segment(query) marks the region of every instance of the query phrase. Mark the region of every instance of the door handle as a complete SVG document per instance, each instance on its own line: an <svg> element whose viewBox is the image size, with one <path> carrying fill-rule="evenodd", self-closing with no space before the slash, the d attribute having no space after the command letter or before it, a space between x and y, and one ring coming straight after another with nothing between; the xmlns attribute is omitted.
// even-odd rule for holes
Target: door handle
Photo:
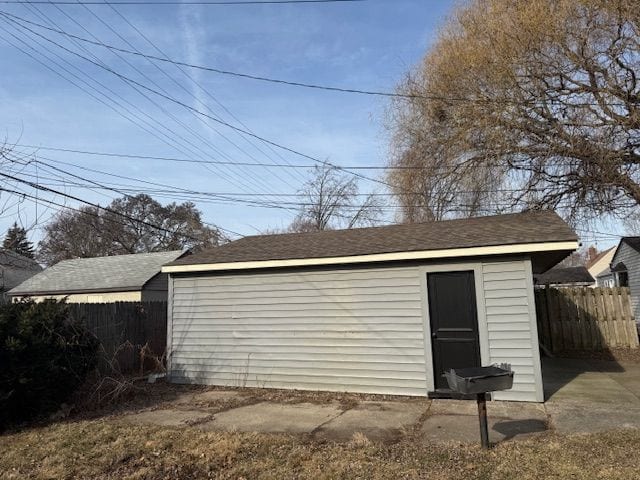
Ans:
<svg viewBox="0 0 640 480"><path fill-rule="evenodd" d="M437 339L438 336L437 333L433 332L431 335L432 338Z"/></svg>

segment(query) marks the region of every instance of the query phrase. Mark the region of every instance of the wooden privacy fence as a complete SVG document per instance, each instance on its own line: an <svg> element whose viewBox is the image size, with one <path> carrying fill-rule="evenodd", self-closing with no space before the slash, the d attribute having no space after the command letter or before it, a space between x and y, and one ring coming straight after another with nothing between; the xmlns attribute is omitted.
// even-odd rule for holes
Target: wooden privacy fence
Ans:
<svg viewBox="0 0 640 480"><path fill-rule="evenodd" d="M572 350L605 350L611 348L638 348L638 334L631 307L629 289L620 287L612 288L588 288L584 287L566 288L548 288L536 289L535 294L539 337L542 344L553 353Z"/></svg>
<svg viewBox="0 0 640 480"><path fill-rule="evenodd" d="M141 350L146 344L150 354L160 357L164 353L166 346L167 310L167 302L126 302L104 303L69 303L71 315L82 321L101 343L105 354L101 368L108 368L107 362L111 363L123 373L137 371L144 367L141 363Z"/></svg>

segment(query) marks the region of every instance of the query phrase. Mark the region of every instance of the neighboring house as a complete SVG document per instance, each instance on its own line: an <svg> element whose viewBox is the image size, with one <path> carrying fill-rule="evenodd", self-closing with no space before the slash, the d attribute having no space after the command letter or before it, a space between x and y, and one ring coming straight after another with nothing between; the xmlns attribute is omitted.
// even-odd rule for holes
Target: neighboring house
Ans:
<svg viewBox="0 0 640 480"><path fill-rule="evenodd" d="M171 251L169 252L149 253L88 258L81 258L62 261L32 277L10 291L9 295L15 298L30 297L38 301L47 298L65 298L72 303L109 303L119 301L167 301L167 275L161 273L161 266L185 255L184 251Z"/></svg>
<svg viewBox="0 0 640 480"><path fill-rule="evenodd" d="M547 285L557 287L569 287L590 286L596 282L585 266L576 266L574 267L554 267L542 274L534 275L534 280L536 285L543 286Z"/></svg>
<svg viewBox="0 0 640 480"><path fill-rule="evenodd" d="M588 261L586 266L591 276L595 279L595 284L592 286L599 287L611 287L615 286L615 281L613 273L610 269L610 264L616 249L613 247L609 249L599 253L595 257Z"/></svg>
<svg viewBox="0 0 640 480"><path fill-rule="evenodd" d="M16 253L12 251L4 249L0 249L0 302L3 303L9 299L7 292L42 270L42 267L34 260Z"/></svg>
<svg viewBox="0 0 640 480"><path fill-rule="evenodd" d="M632 309L636 322L640 322L640 237L623 237L616 248L613 257L611 261L610 268L614 278L615 287L629 287Z"/></svg>
<svg viewBox="0 0 640 480"><path fill-rule="evenodd" d="M495 392L495 399L543 402L543 398L532 272L544 272L578 248L577 234L552 211L538 212L381 227L247 237L170 263L161 270L169 274L168 375L172 382L412 395L451 396L442 373L448 369L508 362L516 372L512 391Z"/></svg>

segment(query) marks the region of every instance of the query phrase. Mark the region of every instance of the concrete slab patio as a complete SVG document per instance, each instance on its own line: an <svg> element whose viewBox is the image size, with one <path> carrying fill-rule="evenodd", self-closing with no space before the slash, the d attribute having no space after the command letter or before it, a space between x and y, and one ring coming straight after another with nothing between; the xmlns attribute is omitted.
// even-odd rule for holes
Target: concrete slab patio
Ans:
<svg viewBox="0 0 640 480"><path fill-rule="evenodd" d="M543 374L546 399L545 408L549 416L551 427L559 433L592 433L621 428L640 428L640 364L597 360L569 359L546 359L543 365Z"/></svg>
<svg viewBox="0 0 640 480"><path fill-rule="evenodd" d="M434 442L452 441L462 443L477 443L479 438L479 424L477 406L476 401L444 400L433 400L429 412L429 417L425 419L420 431L423 441ZM494 402L487 402L487 408L489 431L489 440L494 443L511 439L522 439L547 431L548 427L548 417L543 404L507 402Z"/></svg>
<svg viewBox="0 0 640 480"><path fill-rule="evenodd" d="M330 404L326 405L310 403L286 404L266 402L237 408L216 414L211 421L201 424L197 427L206 430L217 430L251 432L256 431L268 433L286 433L297 434L310 433L324 424L340 415L342 411L338 404Z"/></svg>
<svg viewBox="0 0 640 480"><path fill-rule="evenodd" d="M361 401L351 406L342 405L332 400L321 403L306 401L299 403L288 401L261 401L258 395L249 391L216 389L184 396L160 409L125 415L124 420L131 423L147 423L175 427L190 427L209 430L299 434L305 434L317 439L344 442L351 440L356 433L362 433L372 442L394 442L405 435L416 435L416 440L428 442L451 441L465 443L477 443L479 438L476 401L434 400L421 399L389 401ZM512 402L489 402L487 406L489 419L490 441L497 442L539 435L549 430L563 434L572 433L587 433L626 428L640 428L640 364L626 364L587 360L553 360L544 362L543 371L547 400L544 404Z"/></svg>
<svg viewBox="0 0 640 480"><path fill-rule="evenodd" d="M399 439L403 434L420 420L421 416L428 412L429 402L395 402L389 401L381 402L369 401L362 403L327 422L314 432L316 437L340 442L351 440L356 432L364 434L369 440L379 442L389 442Z"/></svg>
<svg viewBox="0 0 640 480"><path fill-rule="evenodd" d="M543 374L546 402L596 403L621 404L640 407L640 364L584 359L546 359L543 363Z"/></svg>

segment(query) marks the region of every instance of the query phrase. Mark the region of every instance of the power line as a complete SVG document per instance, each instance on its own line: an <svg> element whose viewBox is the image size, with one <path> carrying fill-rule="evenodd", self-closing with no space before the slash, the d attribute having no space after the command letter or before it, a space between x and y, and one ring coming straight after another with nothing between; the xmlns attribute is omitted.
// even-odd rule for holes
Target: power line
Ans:
<svg viewBox="0 0 640 480"><path fill-rule="evenodd" d="M86 215L95 216L93 217L99 218L99 214L89 210L84 210L77 208L48 199L35 196L22 191L13 190L0 186L0 190L24 198L34 201L38 201L69 210ZM243 237L244 235L222 227L216 226L216 228L236 236ZM126 215L114 211L117 215L126 217ZM199 240L186 235L184 236L193 240ZM126 224L121 222L115 222L126 227ZM106 210L105 208L98 205L98 209ZM140 221L132 216L131 220L136 221ZM84 200L83 203L87 203Z"/></svg>
<svg viewBox="0 0 640 480"><path fill-rule="evenodd" d="M82 55L41 34L9 17L4 13L0 11L0 15L7 17L9 21L16 23L22 28L69 53L82 59L110 73L119 78L124 80L171 102L183 107L215 122L264 142L280 149L323 165L341 170L359 178L390 187L392 186L381 180L364 175L356 172L350 171L332 163L304 153L291 147L273 141L210 115L179 100L147 86L116 71L111 68Z"/></svg>
<svg viewBox="0 0 640 480"><path fill-rule="evenodd" d="M234 120L248 131L253 131L213 94L206 88L184 68L175 64L175 68L195 86L201 92L210 99ZM161 55L168 58L170 56L155 43L140 29L114 6L110 5L111 10L117 15L156 51ZM192 97L197 102L213 114L214 112L210 105L203 101L194 93L189 90L168 73L154 61L147 59L148 62L161 72L183 91ZM254 148L261 154L272 160L271 155L263 150L251 137L244 136L235 131L233 132ZM296 182L305 177L298 170L292 171L286 170L287 174ZM286 163L292 165L289 161L270 145L266 145L267 149L279 157ZM201 118L192 113L197 118L207 126L215 131L222 136L224 136ZM137 48L125 39L126 43L134 50L140 52ZM257 161L252 155L252 159Z"/></svg>
<svg viewBox="0 0 640 480"><path fill-rule="evenodd" d="M166 115L204 144L216 152L232 161L228 155L220 150L209 140L167 111L146 95L135 87L131 87L157 107ZM245 171L243 166L244 175L238 184L232 180L234 172L229 173L229 176L224 175L217 167L215 172L225 177L237 186L241 188L247 181L256 188L249 188L257 193L262 189L270 190L271 186L262 178L249 171ZM258 162L258 160L221 132L213 127L193 112L189 111L192 116L197 119L243 153ZM167 91L147 75L132 64L123 56L117 52L111 52L123 61L149 82L165 94L169 94ZM83 6L89 13L109 29L132 48L136 48L131 43L100 17L93 12L89 7ZM100 39L75 19L57 6L56 7L64 15L86 32L95 40L99 42ZM177 136L204 155L208 153L199 146L179 135ZM171 78L164 70L157 66L151 60L147 60L152 65L170 78ZM87 50L81 47L86 52L100 62L100 59ZM53 25L60 28L54 21ZM38 7L33 7L39 11ZM194 98L194 94L190 94ZM189 94L187 90L183 88Z"/></svg>
<svg viewBox="0 0 640 480"><path fill-rule="evenodd" d="M104 211L110 213L120 216L129 220L158 230L166 233L173 234L174 232L161 226L152 223L142 219L138 219L129 215L119 212L108 207L103 207L98 204L84 200L76 196L47 187L43 185L0 172L0 176L25 184L35 189L45 191L71 199ZM198 241L199 239L185 235L192 240Z"/></svg>
<svg viewBox="0 0 640 480"><path fill-rule="evenodd" d="M51 27L5 12L0 12L2 14L23 22L86 43L115 51L175 65L225 75L278 84L314 89L347 93L400 98L425 99L452 101L475 101L488 102L483 99L471 99L459 97L448 97L433 95L401 94L403 93L378 91L323 85L292 81L233 71L170 59L165 53L163 57L118 47L99 41L93 40Z"/></svg>
<svg viewBox="0 0 640 480"><path fill-rule="evenodd" d="M307 193L301 192L287 193L283 192L269 193L259 193L259 194L244 192L206 192L186 189L165 184L143 180L136 178L94 169L80 165L39 155L34 161L37 163L43 163L51 168L51 166L37 159L42 158L49 161L63 164L95 173L152 185L174 189L199 195L205 195L235 197L249 197L253 196L266 197L308 197ZM546 190L542 188L523 188L494 188L490 189L456 190L456 193L462 194L469 193L506 193L529 192L540 192ZM374 192L372 193L357 193L353 196L370 197L395 197L399 195L388 192ZM404 195L423 195L423 192L405 192ZM86 180L83 176L79 178Z"/></svg>
<svg viewBox="0 0 640 480"><path fill-rule="evenodd" d="M192 152L192 149L184 146L175 139L170 137L165 133L146 120L130 110L115 99L115 97L120 99L142 115L148 118L152 122L157 123L161 128L166 129L166 127L141 109L95 79L91 78L89 80L94 82L111 93L110 97L104 94L104 93L58 63L32 47L23 40L15 36L12 32L8 33L33 50L46 58L67 73L71 75L86 85L100 95L105 96L106 100L113 103L124 110L130 115L147 125L151 130L147 129L131 118L74 82L52 68L15 45L12 45L24 53L37 61L97 100L145 131L160 139L164 143L184 153L184 148ZM65 62L77 69L81 74L86 76L87 74L71 64L67 60L52 52L52 53ZM241 184L235 182L234 179L220 172L227 180L242 189ZM180 135L174 135L181 139L190 143ZM195 152L201 159L206 157ZM45 50L50 51L46 46L41 45Z"/></svg>
<svg viewBox="0 0 640 480"><path fill-rule="evenodd" d="M521 105L526 104L537 105L537 101L529 101L489 98L476 98L444 96L430 93L424 94L406 94L395 92L389 92L340 87L292 81L227 70L214 67L173 60L163 53L163 57L126 49L72 34L63 30L52 28L6 12L0 12L15 19L55 33L110 50L185 67L214 73L259 81L298 87L337 92L397 98L434 100L450 102L485 103L497 103ZM571 103L575 106L601 106L597 102ZM556 100L551 100L552 103L563 103ZM608 104L613 106L622 104Z"/></svg>
<svg viewBox="0 0 640 480"><path fill-rule="evenodd" d="M311 169L317 166L316 164L299 164L277 163L204 160L198 160L187 158L124 153L97 151L40 145L35 145L15 143L14 146L39 150L43 150L84 155L99 156L117 158L136 159L164 161L183 163L195 163L233 165L240 165L244 166L303 169ZM342 170L416 170L420 171L425 170L436 170L449 169L454 170L458 167L454 165L443 165L442 167L430 166L375 165L336 165L336 168ZM500 163L483 163L482 166L504 166Z"/></svg>

